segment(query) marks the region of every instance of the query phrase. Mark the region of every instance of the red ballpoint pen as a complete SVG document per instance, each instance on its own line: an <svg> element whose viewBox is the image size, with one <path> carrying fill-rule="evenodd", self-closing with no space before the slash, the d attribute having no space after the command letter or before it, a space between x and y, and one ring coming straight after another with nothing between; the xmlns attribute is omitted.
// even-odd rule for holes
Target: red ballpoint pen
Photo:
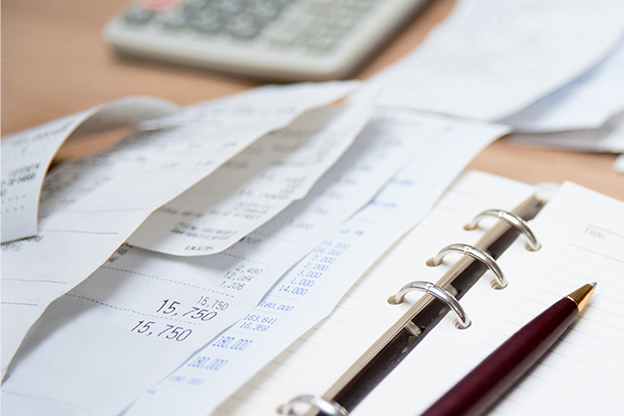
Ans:
<svg viewBox="0 0 624 416"><path fill-rule="evenodd" d="M555 303L523 327L484 360L450 390L421 415L424 416L474 416L482 414L492 406L522 375L526 373L563 333L586 305L594 290L597 283L587 284Z"/></svg>

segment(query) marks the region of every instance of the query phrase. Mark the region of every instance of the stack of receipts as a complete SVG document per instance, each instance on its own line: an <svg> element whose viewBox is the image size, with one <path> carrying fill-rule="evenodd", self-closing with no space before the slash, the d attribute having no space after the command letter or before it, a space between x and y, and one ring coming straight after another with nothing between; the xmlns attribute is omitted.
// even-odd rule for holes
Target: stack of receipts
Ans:
<svg viewBox="0 0 624 416"><path fill-rule="evenodd" d="M399 106L456 117L496 122L510 125L514 129L513 140L520 143L585 151L624 153L624 2L617 0L581 1L513 1L463 0L458 2L448 18L428 36L424 43L403 59L375 76L387 84L380 97L380 103L389 106ZM624 156L618 162L624 172Z"/></svg>
<svg viewBox="0 0 624 416"><path fill-rule="evenodd" d="M324 317L366 267L420 218L478 152L509 130L506 126L473 122L459 122L406 110L386 110L375 105L380 87L348 81L265 87L230 97L177 110L169 105L167 111L133 120L153 117L109 151L61 165L47 174L40 193L31 194L24 200L39 200L38 218L26 218L26 210L12 214L34 222L37 232L19 228L3 246L2 319L3 410L10 414L113 414L139 412L146 405L152 415L165 411L160 402L175 403L175 395L190 395L188 409L214 409L306 329ZM49 148L58 147L72 131L81 129L99 109L71 117L72 125L59 121L3 139L3 168L18 172L20 149L33 150L32 143L50 138ZM336 243L320 260L319 268L335 269L338 289L327 287L324 308L304 306L305 296L321 274L299 279L291 274L298 263L332 242ZM168 387L167 377L200 350L202 366L214 371L183 386L205 389L200 392ZM229 339L223 356L202 353L228 328L241 327L248 334ZM266 297L276 297L275 310L292 315L281 318L251 311ZM27 194L19 181L6 185L7 195ZM41 158L37 162L44 172L51 160ZM154 106L155 101L143 98L136 105ZM3 228L9 230L14 223L7 215ZM293 281L276 290L278 279ZM445 157L448 148L458 149L453 156ZM251 353L255 364L246 364Z"/></svg>
<svg viewBox="0 0 624 416"><path fill-rule="evenodd" d="M37 235L10 235L30 238L14 242L4 247L2 277L2 363L3 371L29 328L52 301L70 290L97 269L136 229L153 211L201 180L254 141L268 132L287 125L307 110L328 104L342 97L355 87L353 83L331 83L323 86L303 85L286 88L265 88L218 102L195 106L163 120L159 129L140 131L128 137L112 150L86 159L65 164L48 175L41 191ZM39 187L29 186L38 179L30 176L45 170L54 152L38 152L44 142L50 141L49 147L58 146L71 130L57 127L61 122L52 123L2 140L3 201L19 200L21 205L36 204ZM28 216L24 221L37 220L37 208L12 211L2 217L3 236L15 224L21 222L20 215ZM4 182L13 177L13 172L23 172L21 154L32 152L27 164L41 166L34 174L20 173L14 182ZM83 116L74 116L74 120L83 120Z"/></svg>
<svg viewBox="0 0 624 416"><path fill-rule="evenodd" d="M366 271L393 244L418 224L468 164L486 145L512 132L515 140L576 143L576 149L623 152L624 94L613 94L624 89L624 3L618 0L592 2L460 0L452 14L414 52L367 82L347 81L268 86L182 108L160 99L132 96L2 138L2 411L8 415L208 415L258 403L237 403L262 372L286 371L273 361L330 313ZM108 151L63 164L47 172L55 154L65 140L124 125L134 125L136 129ZM272 405L271 381L252 388Z"/></svg>

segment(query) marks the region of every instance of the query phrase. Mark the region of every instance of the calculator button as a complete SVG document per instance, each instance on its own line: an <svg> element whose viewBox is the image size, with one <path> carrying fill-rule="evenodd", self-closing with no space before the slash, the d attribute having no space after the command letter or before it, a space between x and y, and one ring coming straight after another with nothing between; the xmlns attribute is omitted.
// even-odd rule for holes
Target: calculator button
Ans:
<svg viewBox="0 0 624 416"><path fill-rule="evenodd" d="M214 1L210 4L217 9L221 15L226 17L229 16L234 16L240 13L244 10L245 6L245 2L241 0L217 0L219 1Z"/></svg>
<svg viewBox="0 0 624 416"><path fill-rule="evenodd" d="M249 13L253 16L254 20L259 23L264 24L268 23L274 20L279 14L281 10L278 6L271 2L257 2L249 5L247 9Z"/></svg>
<svg viewBox="0 0 624 416"><path fill-rule="evenodd" d="M203 11L192 17L192 25L198 32L206 34L212 34L216 33L220 31L222 27L222 23L220 20L217 12L212 10L203 10Z"/></svg>
<svg viewBox="0 0 624 416"><path fill-rule="evenodd" d="M153 17L153 13L141 8L137 7L133 7L126 12L124 16L125 21L129 24L136 25L141 25L146 23Z"/></svg>
<svg viewBox="0 0 624 416"><path fill-rule="evenodd" d="M243 15L230 19L225 23L224 27L229 34L236 38L243 39L253 39L259 34L260 30L260 26L248 15Z"/></svg>
<svg viewBox="0 0 624 416"><path fill-rule="evenodd" d="M183 13L179 12L163 16L162 20L163 28L171 30L182 30L186 28L189 23L189 19L187 15Z"/></svg>
<svg viewBox="0 0 624 416"><path fill-rule="evenodd" d="M208 3L207 0L189 0L184 3L184 9L188 14L192 16L193 15L206 7Z"/></svg>

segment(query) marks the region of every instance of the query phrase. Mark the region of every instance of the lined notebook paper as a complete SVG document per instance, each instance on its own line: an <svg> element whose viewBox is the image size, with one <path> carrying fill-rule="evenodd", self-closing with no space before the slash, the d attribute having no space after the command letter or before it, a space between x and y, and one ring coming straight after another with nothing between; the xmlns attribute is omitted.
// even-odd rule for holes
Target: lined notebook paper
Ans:
<svg viewBox="0 0 624 416"><path fill-rule="evenodd" d="M461 331L444 321L354 410L353 415L397 414L418 414L523 325L556 301L586 283L597 281L598 285L588 307L541 361L491 412L496 415L619 414L624 405L620 384L624 373L624 204L571 183L565 183L530 226L544 246L538 252L526 252L523 241L519 240L500 257L499 264L509 278L509 286L505 290L495 291L488 287L483 277L460 302L474 322L468 330Z"/></svg>

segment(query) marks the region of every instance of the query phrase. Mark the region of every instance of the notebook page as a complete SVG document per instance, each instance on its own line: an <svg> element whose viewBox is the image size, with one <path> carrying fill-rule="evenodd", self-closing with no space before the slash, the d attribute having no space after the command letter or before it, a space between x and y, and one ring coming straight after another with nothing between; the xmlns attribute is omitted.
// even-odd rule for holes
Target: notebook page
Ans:
<svg viewBox="0 0 624 416"><path fill-rule="evenodd" d="M487 206L515 207L533 192L533 187L479 172L469 172L461 177L420 224L378 260L343 298L331 315L301 337L228 400L215 414L271 414L277 406L300 394L323 394L395 320L420 296L416 293L411 294L403 305L390 306L387 302L387 298L408 282L415 280L436 281L447 268L446 264L433 268L427 267L424 262L450 241L471 241L479 238L483 231L466 232L461 227ZM501 190L494 193L492 189Z"/></svg>
<svg viewBox="0 0 624 416"><path fill-rule="evenodd" d="M598 285L588 307L537 366L507 395L491 413L496 415L619 414L624 404L620 382L624 374L624 271L624 238L623 203L570 183L565 183L530 226L544 246L537 252L526 252L520 239L500 259L499 264L509 278L509 286L503 290L491 291L482 279L461 301L474 323L466 331L457 331L449 325L441 325L398 366L354 411L353 415L396 414L417 414L422 411L523 325L552 304L584 284L595 281Z"/></svg>

